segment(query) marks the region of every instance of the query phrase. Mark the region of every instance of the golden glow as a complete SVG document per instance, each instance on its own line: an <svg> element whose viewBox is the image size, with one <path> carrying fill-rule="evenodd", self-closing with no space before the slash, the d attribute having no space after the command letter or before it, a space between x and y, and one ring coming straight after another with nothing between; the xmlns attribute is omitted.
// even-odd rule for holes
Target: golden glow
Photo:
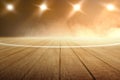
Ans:
<svg viewBox="0 0 120 80"><path fill-rule="evenodd" d="M71 18L76 12L81 11L81 6L82 5L78 4L73 5L72 3L73 10L72 11L69 15L68 17Z"/></svg>
<svg viewBox="0 0 120 80"><path fill-rule="evenodd" d="M79 4L77 4L73 6L74 11L80 11L81 7Z"/></svg>
<svg viewBox="0 0 120 80"><path fill-rule="evenodd" d="M9 11L13 11L14 10L14 6L12 4L8 4L7 6L6 4L6 9Z"/></svg>
<svg viewBox="0 0 120 80"><path fill-rule="evenodd" d="M72 6L72 10L68 16L68 19L72 17L72 15L73 17L76 12L78 12L83 13L81 14L87 15L82 9L82 5L84 4L84 0L82 1L81 1L76 4L68 3Z"/></svg>
<svg viewBox="0 0 120 80"><path fill-rule="evenodd" d="M108 11L114 11L116 9L114 5L112 4L108 4L106 7Z"/></svg>
<svg viewBox="0 0 120 80"><path fill-rule="evenodd" d="M9 41L4 38L1 38L4 40L0 41L0 45L4 46L19 47L34 48L73 48L88 47L104 47L113 46L120 45L120 41L117 39L110 39L112 38L104 39L98 39L90 40L92 39L87 40L83 40L78 38L70 37L72 38L67 38L63 39L62 37L60 38L51 38L53 37L49 38L33 37L28 37L30 38L26 37L18 37L14 38L8 38L11 40L15 40L15 39L19 40L14 42L16 43L6 42ZM51 42L50 44L45 45L37 44L33 44L35 45L28 43L27 44L24 42L29 42L27 41L34 43L44 41L44 40L50 42ZM23 42L24 41L22 44L21 40L21 38ZM63 45L58 45L60 43ZM53 44L54 42L54 44L51 45L52 42ZM66 44L67 43L69 44Z"/></svg>
<svg viewBox="0 0 120 80"><path fill-rule="evenodd" d="M44 11L48 9L46 4L43 4L39 6L41 11Z"/></svg>

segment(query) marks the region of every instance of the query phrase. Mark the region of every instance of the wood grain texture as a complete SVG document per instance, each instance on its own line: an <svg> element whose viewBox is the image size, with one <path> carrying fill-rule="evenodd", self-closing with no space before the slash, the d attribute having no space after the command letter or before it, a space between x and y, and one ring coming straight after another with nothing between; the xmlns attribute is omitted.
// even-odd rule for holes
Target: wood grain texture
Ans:
<svg viewBox="0 0 120 80"><path fill-rule="evenodd" d="M107 47L89 48L44 48L33 48L17 47L13 47L0 45L0 80L120 80L120 46ZM54 40L32 40L26 39L28 40L20 39L7 39L1 38L2 41L14 44L14 43L23 44L42 45L48 45L52 46L57 45L57 46L68 45L68 46L72 45L76 45L77 44L73 42L75 41L70 42L66 41Z"/></svg>

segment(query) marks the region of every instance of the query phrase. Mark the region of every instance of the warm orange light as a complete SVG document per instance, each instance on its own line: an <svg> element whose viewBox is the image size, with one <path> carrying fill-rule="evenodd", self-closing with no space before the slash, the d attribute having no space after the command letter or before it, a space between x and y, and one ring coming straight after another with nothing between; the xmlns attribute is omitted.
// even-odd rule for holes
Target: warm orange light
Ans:
<svg viewBox="0 0 120 80"><path fill-rule="evenodd" d="M116 9L114 5L112 4L108 4L106 7L108 11L114 11Z"/></svg>
<svg viewBox="0 0 120 80"><path fill-rule="evenodd" d="M81 7L79 4L77 4L73 6L74 11L80 11Z"/></svg>
<svg viewBox="0 0 120 80"><path fill-rule="evenodd" d="M48 9L46 4L43 4L39 6L40 10L43 11L44 11Z"/></svg>
<svg viewBox="0 0 120 80"><path fill-rule="evenodd" d="M8 4L7 3L6 8L8 11L13 11L14 10L14 6L12 4Z"/></svg>

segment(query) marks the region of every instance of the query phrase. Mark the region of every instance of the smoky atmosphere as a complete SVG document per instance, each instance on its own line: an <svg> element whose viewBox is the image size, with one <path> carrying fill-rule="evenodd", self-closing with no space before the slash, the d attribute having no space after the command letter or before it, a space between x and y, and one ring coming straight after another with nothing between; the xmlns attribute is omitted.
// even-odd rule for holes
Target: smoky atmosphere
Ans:
<svg viewBox="0 0 120 80"><path fill-rule="evenodd" d="M119 37L120 28L119 30L120 25L119 20L120 22L120 4L119 2L120 0L0 0L0 36L3 37L29 37L27 36L36 37L57 36L70 36L85 37L89 36L104 37Z"/></svg>

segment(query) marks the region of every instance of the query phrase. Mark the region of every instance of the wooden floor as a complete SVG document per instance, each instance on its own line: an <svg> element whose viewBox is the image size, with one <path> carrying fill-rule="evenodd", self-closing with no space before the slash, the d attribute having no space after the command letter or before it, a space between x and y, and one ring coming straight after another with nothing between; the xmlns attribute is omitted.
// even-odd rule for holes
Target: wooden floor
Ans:
<svg viewBox="0 0 120 80"><path fill-rule="evenodd" d="M2 45L0 45L0 80L120 80L120 46L107 47L87 48L43 48L17 47L13 47ZM77 45L77 43L70 41L46 40L29 40L9 39L1 39L1 41L5 42L23 44L42 45L56 45L60 46L67 45L69 46L75 44L73 45Z"/></svg>

